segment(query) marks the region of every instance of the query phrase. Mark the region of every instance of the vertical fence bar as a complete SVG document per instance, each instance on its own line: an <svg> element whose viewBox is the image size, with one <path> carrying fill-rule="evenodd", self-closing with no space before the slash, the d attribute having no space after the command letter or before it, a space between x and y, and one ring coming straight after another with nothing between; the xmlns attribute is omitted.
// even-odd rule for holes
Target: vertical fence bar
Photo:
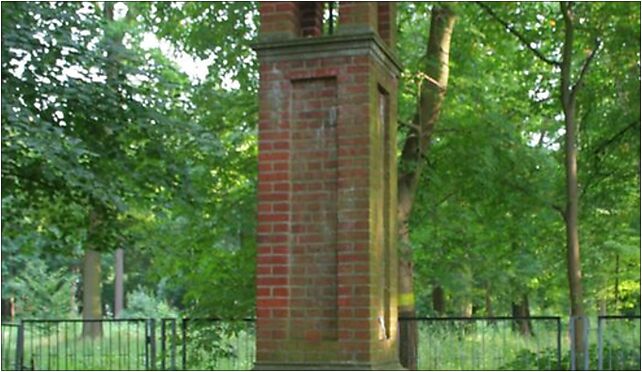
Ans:
<svg viewBox="0 0 642 372"><path fill-rule="evenodd" d="M570 319L569 324L570 346L570 361L571 365L569 370L574 371L576 370L575 351L575 317L571 316Z"/></svg>
<svg viewBox="0 0 642 372"><path fill-rule="evenodd" d="M22 370L24 353L24 323L20 322L18 325L17 337L15 369L19 371Z"/></svg>
<svg viewBox="0 0 642 372"><path fill-rule="evenodd" d="M155 319L150 319L149 323L150 325L150 362L151 370L155 370L156 368L156 349L155 328Z"/></svg>
<svg viewBox="0 0 642 372"><path fill-rule="evenodd" d="M172 338L170 363L171 367L172 370L176 370L176 348L177 340L176 323L176 319L172 319L171 327L172 329Z"/></svg>
<svg viewBox="0 0 642 372"><path fill-rule="evenodd" d="M582 318L583 330L583 342L584 344L582 346L584 362L584 370L589 370L589 339L588 341L589 335L589 330L590 324L588 316L583 316Z"/></svg>
<svg viewBox="0 0 642 372"><path fill-rule="evenodd" d="M556 320L557 324L557 369L562 370L562 318L558 317Z"/></svg>
<svg viewBox="0 0 642 372"><path fill-rule="evenodd" d="M603 370L603 330L602 317L598 316L597 332L598 340L598 370Z"/></svg>
<svg viewBox="0 0 642 372"><path fill-rule="evenodd" d="M166 368L165 357L166 359L166 328L165 323L166 319L161 319L161 366L161 370L165 370Z"/></svg>
<svg viewBox="0 0 642 372"><path fill-rule="evenodd" d="M182 362L183 370L187 370L187 340L186 342L187 334L187 319L183 319L182 322L182 352Z"/></svg>

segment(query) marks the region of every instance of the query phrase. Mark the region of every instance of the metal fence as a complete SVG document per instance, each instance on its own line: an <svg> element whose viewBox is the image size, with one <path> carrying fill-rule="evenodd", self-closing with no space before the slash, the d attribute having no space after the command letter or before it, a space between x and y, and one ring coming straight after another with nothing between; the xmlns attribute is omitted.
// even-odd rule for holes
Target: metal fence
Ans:
<svg viewBox="0 0 642 372"><path fill-rule="evenodd" d="M418 369L423 370L555 370L562 368L561 348L561 317L533 317L527 318L505 317L491 317L475 318L455 317L425 318L409 318L399 319L403 322L417 322L419 335L418 348Z"/></svg>
<svg viewBox="0 0 642 372"><path fill-rule="evenodd" d="M1 328L1 355L2 361L1 365L3 370L19 369L19 367L16 363L16 345L18 345L18 336L20 325L15 323L7 323L3 322Z"/></svg>
<svg viewBox="0 0 642 372"><path fill-rule="evenodd" d="M16 357L23 369L38 370L147 370L152 369L152 362L154 358L154 353L151 334L154 328L154 319L102 319L100 320L23 320L21 325L22 345L18 344L18 352Z"/></svg>
<svg viewBox="0 0 642 372"><path fill-rule="evenodd" d="M640 352L641 348L640 335L640 316L599 316L597 320L597 351L598 355L597 366L597 370L640 370L642 366Z"/></svg>
<svg viewBox="0 0 642 372"><path fill-rule="evenodd" d="M209 319L159 319L43 320L29 319L16 323L2 323L2 360L1 365L3 370L208 370L248 370L252 368L255 358L255 335L253 319L235 320Z"/></svg>
<svg viewBox="0 0 642 372"><path fill-rule="evenodd" d="M253 319L225 320L215 319L108 319L90 321L82 320L24 320L18 323L2 323L2 358L1 367L5 370L251 370L255 360L255 323ZM574 350L571 344L572 323L559 317L540 317L520 318L508 317L474 318L449 317L443 318L402 318L399 322L416 322L419 330L418 363L419 370L552 370L581 368L595 370L640 370L640 316L601 316L586 327L588 358L577 367L571 362ZM89 328L93 328L95 335L88 334Z"/></svg>

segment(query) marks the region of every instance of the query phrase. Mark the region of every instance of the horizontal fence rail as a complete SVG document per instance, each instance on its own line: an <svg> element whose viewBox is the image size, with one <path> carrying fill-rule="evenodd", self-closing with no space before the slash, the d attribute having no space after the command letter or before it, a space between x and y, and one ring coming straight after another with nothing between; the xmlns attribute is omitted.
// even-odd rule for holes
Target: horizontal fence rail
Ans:
<svg viewBox="0 0 642 372"><path fill-rule="evenodd" d="M0 365L3 370L249 370L253 368L256 354L255 319L232 320L216 318L154 319L139 319L59 320L26 319L20 322L2 323L2 361ZM418 351L418 366L420 370L565 370L575 367L571 361L573 353L570 335L573 321L553 316L537 317L432 317L399 318L399 322L416 322L419 330ZM581 366L593 370L640 370L640 316L602 316L587 323L588 359Z"/></svg>

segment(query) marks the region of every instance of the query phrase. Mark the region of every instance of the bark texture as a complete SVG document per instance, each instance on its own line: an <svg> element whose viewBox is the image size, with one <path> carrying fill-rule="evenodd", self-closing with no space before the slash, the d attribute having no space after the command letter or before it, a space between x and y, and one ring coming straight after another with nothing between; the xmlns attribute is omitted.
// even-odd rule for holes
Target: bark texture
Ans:
<svg viewBox="0 0 642 372"><path fill-rule="evenodd" d="M115 251L115 269L114 292L114 317L119 318L124 307L124 251L121 247Z"/></svg>
<svg viewBox="0 0 642 372"><path fill-rule="evenodd" d="M520 301L512 303L512 316L518 318L530 318L530 308L527 294L525 294L518 300ZM534 335L531 321L528 319L519 319L514 321L513 329L517 331L524 336L532 336Z"/></svg>
<svg viewBox="0 0 642 372"><path fill-rule="evenodd" d="M413 285L413 270L412 255L409 232L409 220L415 198L415 194L425 162L424 158L445 97L449 71L448 67L450 43L456 17L453 11L447 5L435 5L432 10L431 21L426 57L426 67L423 73L418 110L411 130L404 144L399 167L398 192L398 232L400 244L399 273L399 317L415 317L415 308ZM416 322L402 322L400 324L400 361L403 367L412 370L417 369L417 344L418 334Z"/></svg>
<svg viewBox="0 0 642 372"><path fill-rule="evenodd" d="M100 254L97 250L86 249L83 263L83 310L82 315L84 320L97 320L102 318L101 293L101 271ZM83 322L83 337L87 337L96 338L102 336L102 326L100 322Z"/></svg>

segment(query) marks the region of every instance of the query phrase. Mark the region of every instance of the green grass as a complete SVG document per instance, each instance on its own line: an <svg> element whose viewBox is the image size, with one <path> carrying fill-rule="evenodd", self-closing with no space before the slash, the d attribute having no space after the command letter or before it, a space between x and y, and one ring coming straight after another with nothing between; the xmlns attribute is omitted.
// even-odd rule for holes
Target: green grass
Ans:
<svg viewBox="0 0 642 372"><path fill-rule="evenodd" d="M521 351L527 350L537 354L544 350L552 348L556 350L557 340L556 325L554 321L540 324L533 322L534 335L526 337L511 329L511 321L498 321L494 323L482 322L470 323L463 321L451 322L447 320L420 324L419 336L418 367L423 370L498 370L518 356ZM543 370L557 369L556 360L540 358L533 358L532 365L538 369Z"/></svg>

